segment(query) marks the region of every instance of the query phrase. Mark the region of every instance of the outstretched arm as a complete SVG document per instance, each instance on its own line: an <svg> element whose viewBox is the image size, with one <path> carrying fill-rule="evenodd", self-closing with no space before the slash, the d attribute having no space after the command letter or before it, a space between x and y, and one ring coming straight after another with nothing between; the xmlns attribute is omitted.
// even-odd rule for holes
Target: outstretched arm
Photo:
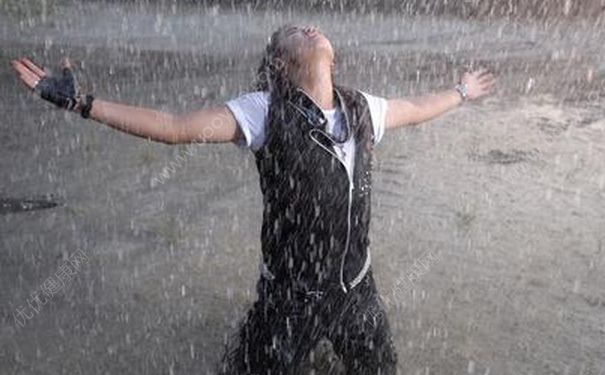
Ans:
<svg viewBox="0 0 605 375"><path fill-rule="evenodd" d="M212 143L227 142L237 142L243 135L236 123L234 116L225 105L200 110L183 115L176 115L151 109L117 103L95 98L90 109L89 118L129 134L159 142L170 144L202 142ZM68 59L64 59L61 65L62 76L56 77L47 76L43 69L26 58L11 61L14 70L18 73L22 83L59 107L80 113L82 109L81 96L71 69L71 64Z"/></svg>
<svg viewBox="0 0 605 375"><path fill-rule="evenodd" d="M386 129L391 129L409 125L415 125L432 119L456 107L463 101L462 96L456 89L452 89L408 99L403 98L387 100ZM493 75L485 70L481 70L473 73L465 73L460 84L466 84L468 96L467 100L475 100L492 92L496 81Z"/></svg>
<svg viewBox="0 0 605 375"><path fill-rule="evenodd" d="M235 142L243 136L230 110L224 105L192 112L182 115L176 115L145 108L132 106L95 99L90 114L90 118L127 133L167 144L197 143L216 143Z"/></svg>

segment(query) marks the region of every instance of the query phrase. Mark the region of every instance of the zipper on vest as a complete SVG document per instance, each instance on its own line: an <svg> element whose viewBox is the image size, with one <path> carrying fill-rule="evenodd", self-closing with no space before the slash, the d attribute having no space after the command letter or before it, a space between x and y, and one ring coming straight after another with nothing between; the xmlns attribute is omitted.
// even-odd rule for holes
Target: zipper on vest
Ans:
<svg viewBox="0 0 605 375"><path fill-rule="evenodd" d="M353 190L353 182L344 162L340 157L333 152L327 148L319 141L313 136L312 132L317 131L322 132L326 137L332 138L321 129L310 129L309 134L310 138L325 150L337 159L344 169L349 183L348 196L347 221L347 233L344 253L341 260L340 271L339 279L341 287L346 294L348 292L347 288L344 282L344 265L345 261L349 248L351 221L352 194Z"/></svg>
<svg viewBox="0 0 605 375"><path fill-rule="evenodd" d="M310 138L325 150L337 159L343 167L349 183L348 200L347 227L347 234L344 253L341 260L340 273L339 279L341 287L345 293L349 292L344 281L344 265L349 248L351 225L352 194L354 185L352 176L350 175L344 162L340 157L326 147L312 135L312 131L320 131L331 140L333 138L321 129L314 128L309 131ZM345 123L347 130L347 138L354 137L345 106L345 103L338 89L334 88L334 91L337 95L342 108L341 109L345 118ZM361 271L350 284L351 289L355 287L363 278L369 269L370 261L370 253L368 248L366 259ZM313 123L316 118L311 119L309 115L316 115L310 110L308 115L296 105L288 101L293 107L301 113L306 120ZM296 90L301 92L319 108L322 109L317 102L301 88L299 86ZM321 116L318 124L322 125L326 122Z"/></svg>

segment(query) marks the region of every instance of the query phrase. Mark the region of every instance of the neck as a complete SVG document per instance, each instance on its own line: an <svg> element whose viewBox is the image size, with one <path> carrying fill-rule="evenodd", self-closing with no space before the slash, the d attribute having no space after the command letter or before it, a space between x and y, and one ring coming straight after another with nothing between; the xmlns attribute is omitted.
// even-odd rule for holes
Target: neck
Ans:
<svg viewBox="0 0 605 375"><path fill-rule="evenodd" d="M324 110L330 110L335 108L335 104L333 92L333 86L331 72L329 65L327 69L320 61L302 69L298 76L297 82L299 87L303 90Z"/></svg>

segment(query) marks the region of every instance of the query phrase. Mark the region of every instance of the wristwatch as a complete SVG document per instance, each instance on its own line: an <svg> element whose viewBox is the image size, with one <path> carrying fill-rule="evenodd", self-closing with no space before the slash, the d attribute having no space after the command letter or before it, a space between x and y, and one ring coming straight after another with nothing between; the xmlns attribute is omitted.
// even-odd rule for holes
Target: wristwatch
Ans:
<svg viewBox="0 0 605 375"><path fill-rule="evenodd" d="M466 101L468 98L468 87L466 83L460 83L455 86L455 90L459 93L463 101Z"/></svg>

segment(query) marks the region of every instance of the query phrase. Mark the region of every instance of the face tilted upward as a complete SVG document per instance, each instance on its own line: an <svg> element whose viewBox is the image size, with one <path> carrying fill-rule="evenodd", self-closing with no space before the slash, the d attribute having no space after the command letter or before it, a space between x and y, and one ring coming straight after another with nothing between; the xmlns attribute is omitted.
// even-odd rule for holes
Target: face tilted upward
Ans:
<svg viewBox="0 0 605 375"><path fill-rule="evenodd" d="M298 68L311 66L314 61L325 61L328 67L333 63L334 55L333 47L325 35L316 26L307 26L293 25L284 29L280 37L280 46L288 55L288 60Z"/></svg>

